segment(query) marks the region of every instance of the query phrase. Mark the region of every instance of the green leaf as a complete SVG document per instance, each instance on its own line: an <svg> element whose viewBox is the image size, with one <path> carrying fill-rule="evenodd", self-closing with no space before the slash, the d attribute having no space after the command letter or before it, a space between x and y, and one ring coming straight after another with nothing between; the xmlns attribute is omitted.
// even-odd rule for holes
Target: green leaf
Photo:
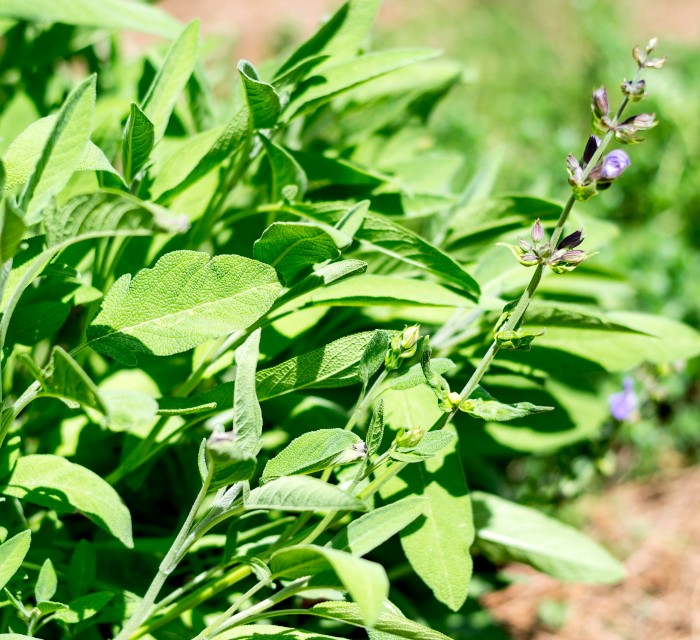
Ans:
<svg viewBox="0 0 700 640"><path fill-rule="evenodd" d="M454 439L452 445L441 453L421 464L410 465L381 493L385 497L406 491L413 495L422 496L425 500L423 518L416 520L401 532L401 543L407 558L418 575L431 589L437 599L454 611L459 610L466 600L472 569L472 561L469 550L474 538L471 503Z"/></svg>
<svg viewBox="0 0 700 640"><path fill-rule="evenodd" d="M148 236L157 231L168 233L178 233L186 231L189 225L186 218L172 214L168 210L119 191L104 190L99 192L76 196L67 201L63 206L48 210L45 217L46 243L48 247L55 247L64 243L73 243L88 239L112 236Z"/></svg>
<svg viewBox="0 0 700 640"><path fill-rule="evenodd" d="M281 108L280 98L273 86L260 80L259 76L253 65L248 60L240 60L237 67L242 80L252 123L254 129L270 129L276 124Z"/></svg>
<svg viewBox="0 0 700 640"><path fill-rule="evenodd" d="M249 114L247 108L236 113L226 126L186 142L184 148L175 153L167 164L168 180L157 197L157 202L162 203L167 202L202 178L236 153L250 134L249 127ZM196 153L189 152L189 146L194 146ZM210 138L215 136L215 140L211 143Z"/></svg>
<svg viewBox="0 0 700 640"><path fill-rule="evenodd" d="M460 410L467 412L471 416L485 420L490 421L502 422L524 417L535 414L552 411L555 408L546 406L538 406L528 402L523 402L512 404L506 404L493 400L486 400L479 398L465 400L460 406Z"/></svg>
<svg viewBox="0 0 700 640"><path fill-rule="evenodd" d="M143 101L142 111L153 124L154 128L154 138L156 143L163 137L174 107L183 92L188 81L193 72L196 62L199 43L199 21L195 20L187 25L171 47L162 66L153 81Z"/></svg>
<svg viewBox="0 0 700 640"><path fill-rule="evenodd" d="M109 388L100 390L101 397L106 407L106 416L105 425L111 432L129 432L152 421L156 417L158 410L158 402L147 393L132 389L117 389Z"/></svg>
<svg viewBox="0 0 700 640"><path fill-rule="evenodd" d="M365 624L372 627L382 611L384 599L388 596L389 582L383 567L379 564L362 559L343 551L311 545L300 545L280 550L272 555L270 565L272 572L280 577L295 578L314 575L329 568L333 570L358 606Z"/></svg>
<svg viewBox="0 0 700 640"><path fill-rule="evenodd" d="M0 640L35 640L33 636L28 636L20 634L10 633L5 634L0 634Z"/></svg>
<svg viewBox="0 0 700 640"><path fill-rule="evenodd" d="M267 482L278 477L300 474L308 474L341 464L352 462L363 457L364 453L358 446L363 442L355 433L341 429L324 429L305 433L291 442L276 456L268 462L262 474L261 483Z"/></svg>
<svg viewBox="0 0 700 640"><path fill-rule="evenodd" d="M84 26L114 30L128 30L169 37L175 35L179 28L178 22L163 11L149 5L125 0L101 0L97 3L92 0L34 0L27 2L20 0L1 0L0 5L0 17L44 23L60 23L79 26Z"/></svg>
<svg viewBox="0 0 700 640"><path fill-rule="evenodd" d="M375 406L371 420L367 431L366 442L368 458L376 453L381 445L384 433L384 401L380 399Z"/></svg>
<svg viewBox="0 0 700 640"><path fill-rule="evenodd" d="M246 341L235 352L236 370L233 406L234 411L233 420L233 430L236 435L236 445L242 451L255 455L260 451L263 422L262 414L256 394L256 369L259 356L260 328L250 335Z"/></svg>
<svg viewBox="0 0 700 640"><path fill-rule="evenodd" d="M55 594L57 589L57 576L51 560L47 558L44 562L40 570L35 587L34 592L37 603L41 602L50 601Z"/></svg>
<svg viewBox="0 0 700 640"><path fill-rule="evenodd" d="M125 182L130 183L147 162L154 145L155 137L155 129L154 125L145 113L135 103L131 103L129 116L125 126L122 144L122 159Z"/></svg>
<svg viewBox="0 0 700 640"><path fill-rule="evenodd" d="M10 199L6 198L0 211L0 265L4 264L15 255L26 229L23 219L19 212Z"/></svg>
<svg viewBox="0 0 700 640"><path fill-rule="evenodd" d="M349 0L343 4L333 16L323 24L319 30L293 52L289 59L280 68L276 74L276 78L281 77L305 61L311 59L322 61L331 56L333 60L357 55L368 36L369 32L380 6L380 0Z"/></svg>
<svg viewBox="0 0 700 640"><path fill-rule="evenodd" d="M41 210L48 204L52 197L59 193L67 183L74 171L89 141L94 116L96 93L96 76L92 75L81 83L67 98L58 114L48 139L19 199L19 207L26 212L28 225L39 221Z"/></svg>
<svg viewBox="0 0 700 640"><path fill-rule="evenodd" d="M623 579L625 574L624 567L605 550L589 538L572 528L533 509L515 504L494 495L475 491L472 496L478 546L494 561L500 563L510 560L523 562L560 580L566 581L604 584L617 582Z"/></svg>
<svg viewBox="0 0 700 640"><path fill-rule="evenodd" d="M70 559L68 573L68 587L72 597L78 598L86 593L93 585L96 575L96 554L93 545L85 539L81 539L75 547Z"/></svg>
<svg viewBox="0 0 700 640"><path fill-rule="evenodd" d="M371 511L350 522L347 526L336 535L329 544L336 549L347 551L357 556L363 556L376 548L401 531L423 514L426 501L423 497L407 497Z"/></svg>
<svg viewBox="0 0 700 640"><path fill-rule="evenodd" d="M315 267L312 273L296 284L286 293L280 297L280 301L295 298L307 292L333 283L348 278L359 275L365 272L367 268L367 263L359 260L347 259L324 265Z"/></svg>
<svg viewBox="0 0 700 640"><path fill-rule="evenodd" d="M401 261L410 264L433 274L445 281L458 287L463 293L476 300L480 292L478 283L467 273L463 267L450 256L442 251L419 236L384 216L374 213L369 213L357 235L361 242Z"/></svg>
<svg viewBox="0 0 700 640"><path fill-rule="evenodd" d="M64 513L79 511L99 526L112 534L128 547L133 547L131 528L131 518L128 510L115 490L102 478L88 469L58 456L39 454L19 458L9 479L3 493Z"/></svg>
<svg viewBox="0 0 700 640"><path fill-rule="evenodd" d="M235 627L214 636L211 640L259 640L259 638L266 637L270 640L338 640L338 638L314 632L310 632L291 628L272 625L259 625L255 625Z"/></svg>
<svg viewBox="0 0 700 640"><path fill-rule="evenodd" d="M387 306L406 305L452 307L472 307L473 303L471 299L457 293L437 283L430 281L392 276L365 274L351 280L344 280L301 296L280 308L282 312L298 307L306 307L322 305L327 306Z"/></svg>
<svg viewBox="0 0 700 640"><path fill-rule="evenodd" d="M433 50L421 49L398 49L367 54L350 60L327 66L294 96L285 110L284 118L287 122L297 116L316 109L341 94L363 83L409 65L435 57L440 53Z"/></svg>
<svg viewBox="0 0 700 640"><path fill-rule="evenodd" d="M326 388L346 386L361 382L364 371L362 360L366 349L372 342L375 332L370 331L343 337L311 352L294 357L273 367L261 370L257 375L257 389L259 398L269 399L288 392L308 388Z"/></svg>
<svg viewBox="0 0 700 640"><path fill-rule="evenodd" d="M57 115L52 115L40 119L32 123L14 139L3 156L3 160L7 173L4 188L8 190L13 189L26 183L34 170L42 154L57 123ZM100 148L88 140L74 167L74 171L105 171L118 175Z"/></svg>
<svg viewBox="0 0 700 640"><path fill-rule="evenodd" d="M402 616L397 615L384 610L371 627L381 632L392 634L401 638L407 638L411 640L450 640L449 637ZM316 605L307 611L309 614L325 618L336 620L360 627L366 626L359 606L353 603L343 602L325 602Z"/></svg>
<svg viewBox="0 0 700 640"><path fill-rule="evenodd" d="M410 367L406 372L387 381L386 386L391 389L400 390L407 390L426 383L426 378L423 372L422 365L419 363ZM433 358L429 360L433 371L439 374L445 373L456 366L453 361L447 358Z"/></svg>
<svg viewBox="0 0 700 640"><path fill-rule="evenodd" d="M29 549L31 540L31 531L25 530L5 541L0 547L0 589L4 588L5 586L21 566Z"/></svg>
<svg viewBox="0 0 700 640"><path fill-rule="evenodd" d="M424 434L421 440L416 447L412 448L401 447L390 452L390 458L409 463L420 462L433 457L440 451L454 442L456 438L455 434L451 432L442 430L444 431L432 431Z"/></svg>
<svg viewBox="0 0 700 640"><path fill-rule="evenodd" d="M610 321L636 330L640 333L620 332L598 329L571 329L560 327L548 328L546 333L538 339L535 349L539 346L568 352L597 363L610 372L624 371L643 362L658 364L668 363L681 359L688 359L700 354L700 334L694 329L677 321L649 314L626 312L611 312L606 315Z"/></svg>
<svg viewBox="0 0 700 640"><path fill-rule="evenodd" d="M259 136L263 143L270 165L272 177L270 188L270 202L302 200L305 194L308 185L307 178L303 170L296 160L286 149L273 143L264 135Z"/></svg>
<svg viewBox="0 0 700 640"><path fill-rule="evenodd" d="M262 509L274 509L297 512L308 511L337 511L341 510L358 511L366 511L368 507L364 503L336 487L313 477L303 476L290 476L273 480L251 491L244 504L247 510Z"/></svg>
<svg viewBox="0 0 700 640"><path fill-rule="evenodd" d="M68 603L68 608L59 610L54 614L53 618L69 624L76 624L90 618L99 612L115 595L110 592L102 591L89 594L78 598Z"/></svg>
<svg viewBox="0 0 700 640"><path fill-rule="evenodd" d="M287 284L291 283L301 274L314 265L338 258L341 249L347 247L351 242L351 238L345 234L334 229L314 223L298 222L275 222L266 229L260 239L255 242L253 248L253 258L271 265L280 273Z"/></svg>
<svg viewBox="0 0 700 640"><path fill-rule="evenodd" d="M560 302L533 301L527 311L527 325L543 325L548 332L551 327L568 327L576 329L587 329L628 333L639 333L644 334L647 333L631 325L613 321L607 313L603 313L600 309Z"/></svg>
<svg viewBox="0 0 700 640"><path fill-rule="evenodd" d="M174 251L160 258L153 268L139 271L133 279L127 274L117 280L105 297L100 312L88 329L88 346L127 364L136 363L135 353L140 352L158 355L170 355L190 349L202 343L246 328L261 318L271 307L281 288L274 270L263 263L236 255L222 255L212 258L205 253L190 251Z"/></svg>
<svg viewBox="0 0 700 640"><path fill-rule="evenodd" d="M61 398L72 408L76 408L81 405L95 409L105 415L107 414L107 408L96 385L69 353L59 346L54 346L51 362L48 372L40 379L44 394Z"/></svg>

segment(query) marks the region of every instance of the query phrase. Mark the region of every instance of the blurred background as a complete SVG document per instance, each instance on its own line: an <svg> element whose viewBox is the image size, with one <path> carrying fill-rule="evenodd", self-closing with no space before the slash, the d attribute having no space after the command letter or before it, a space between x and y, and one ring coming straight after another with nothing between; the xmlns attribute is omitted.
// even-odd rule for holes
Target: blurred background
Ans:
<svg viewBox="0 0 700 640"><path fill-rule="evenodd" d="M567 153L579 155L590 127L590 92L603 83L613 97L620 82L633 74L632 47L659 36L658 54L670 57L666 68L647 76L650 98L644 110L655 111L660 122L640 152L631 154L635 166L614 190L584 206L623 225L623 234L599 260L602 269L627 273L633 287L621 295L620 306L658 313L698 326L700 318L700 117L700 2L692 0L635 1L569 0L434 0L426 3L384 0L374 39L378 46L435 46L463 67L462 81L434 113L429 124L435 141L462 155L462 181L484 171L494 194L519 193L562 200L568 195L564 163ZM514 461L507 473L522 501L548 500L560 506L559 515L583 527L626 560L629 577L622 585L610 587L568 586L516 566L502 575L502 591L473 582L473 601L449 623L464 637L468 627L475 638L637 640L687 640L700 638L700 476L696 466L700 451L700 364L697 360L635 371L630 378L639 408L611 434L603 451L599 444L580 444L548 456ZM230 62L247 57L257 65L299 41L340 3L336 0L259 0L255 2L208 0L166 0L159 5L183 21L202 18L214 87L225 96L233 82ZM156 42L133 34L126 43L127 51L138 52Z"/></svg>

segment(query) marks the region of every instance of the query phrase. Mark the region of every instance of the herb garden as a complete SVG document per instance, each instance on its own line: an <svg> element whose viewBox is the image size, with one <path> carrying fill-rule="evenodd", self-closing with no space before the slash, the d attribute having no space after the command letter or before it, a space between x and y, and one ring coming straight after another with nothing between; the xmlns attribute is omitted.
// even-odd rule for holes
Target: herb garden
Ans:
<svg viewBox="0 0 700 640"><path fill-rule="evenodd" d="M476 594L499 588L501 568L520 562L566 583L615 584L626 575L620 558L559 516L555 507L586 488L567 492L550 479L554 459L572 461L582 451L603 476L617 438L640 404L632 372L642 367L667 367L700 354L700 334L673 314L645 311L623 294L629 275L604 260L630 250L623 220L600 214L599 204L611 196L640 205L649 186L637 178L635 201L623 185L652 161L642 139L657 136L658 119L647 106L666 73L663 42L630 43L625 77L598 77L589 101L568 106L593 120L551 170L559 181L551 199L494 190L494 175L519 158L460 160L455 135L439 135L431 124L464 81L463 68L435 49L378 46L371 37L379 0L347 0L311 36L270 59L211 64L198 20L184 26L155 5L123 0L0 0L0 134L2 201L0 212L0 640L52 639L315 640L350 638L427 640L504 637L478 634ZM161 38L137 58L123 54L123 31L141 31Z"/></svg>

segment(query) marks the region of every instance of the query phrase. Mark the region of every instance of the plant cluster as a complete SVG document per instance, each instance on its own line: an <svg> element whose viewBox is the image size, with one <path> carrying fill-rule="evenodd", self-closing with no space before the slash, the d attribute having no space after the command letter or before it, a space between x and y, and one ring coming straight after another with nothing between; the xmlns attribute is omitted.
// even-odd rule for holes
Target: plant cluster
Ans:
<svg viewBox="0 0 700 640"><path fill-rule="evenodd" d="M5 31L2 131L18 120L25 123L2 152L3 200L0 229L2 275L0 461L0 633L9 638L290 638L316 640L349 637L434 639L467 637L473 624L467 616L451 623L444 611L466 612L474 556L489 570L515 559L563 580L611 583L624 576L620 562L584 535L545 514L501 497L499 471L503 458L547 452L600 435L609 408L603 390L608 373L700 352L700 335L685 325L653 315L617 312L582 302L594 272L581 230L563 236L575 204L607 188L630 164L627 154L608 145L635 141L654 119L644 114L621 120L624 109L647 93L641 71L662 63L635 49L639 69L611 117L604 89L592 94L595 131L580 160L567 160L572 195L565 205L524 196L479 199L479 178L458 185L459 164L426 137L425 121L460 77L460 68L426 49L367 50L366 42L379 0L350 0L288 58L260 66L241 60L231 100L218 102L199 63L199 23L184 27L163 57L124 63L116 38L105 40L101 31L136 27L169 37L180 26L152 6L108 0L76 10L71 0L27 3L0 2ZM17 57L16 48L74 62L70 72ZM578 216L593 247L611 233L608 223ZM531 242L512 243L514 235L531 226ZM73 86L72 73L97 70ZM512 260L495 241L511 242Z"/></svg>

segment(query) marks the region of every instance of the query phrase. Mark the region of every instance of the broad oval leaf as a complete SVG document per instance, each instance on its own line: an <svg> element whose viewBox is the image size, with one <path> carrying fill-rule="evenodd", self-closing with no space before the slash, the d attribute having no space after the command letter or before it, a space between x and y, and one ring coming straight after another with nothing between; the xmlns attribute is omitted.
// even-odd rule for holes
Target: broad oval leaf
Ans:
<svg viewBox="0 0 700 640"><path fill-rule="evenodd" d="M266 229L260 239L255 242L253 248L253 258L271 265L281 274L286 284L291 284L300 274L314 265L333 260L340 255L340 250L350 244L352 238L330 227L326 227L319 224L300 222L275 222Z"/></svg>
<svg viewBox="0 0 700 640"><path fill-rule="evenodd" d="M62 621L68 624L76 624L90 618L96 614L114 597L113 593L105 591L100 591L83 596L69 602L67 608L59 610L54 614L54 618Z"/></svg>
<svg viewBox="0 0 700 640"><path fill-rule="evenodd" d="M426 377L423 371L422 365L419 363L410 367L406 372L387 381L386 387L397 390L406 390L426 383ZM447 358L433 358L429 361L433 371L439 374L445 373L455 367L454 362Z"/></svg>
<svg viewBox="0 0 700 640"><path fill-rule="evenodd" d="M29 549L31 540L31 531L25 530L5 541L0 547L0 589L4 588L5 586L21 566Z"/></svg>
<svg viewBox="0 0 700 640"><path fill-rule="evenodd" d="M472 498L478 546L489 558L499 563L510 560L523 562L560 580L589 583L613 583L622 580L625 574L624 567L604 549L588 537L568 526L533 509L516 504L494 495L481 492L472 492Z"/></svg>
<svg viewBox="0 0 700 640"><path fill-rule="evenodd" d="M44 562L40 570L35 587L34 592L37 603L50 601L55 594L57 589L58 583L56 572L50 559L48 557Z"/></svg>
<svg viewBox="0 0 700 640"><path fill-rule="evenodd" d="M384 568L380 565L339 550L311 545L300 545L280 550L272 555L270 565L272 572L279 577L296 578L315 575L331 567L347 591L359 607L363 621L368 626L373 626L382 611L384 600L388 596L389 582Z"/></svg>
<svg viewBox="0 0 700 640"><path fill-rule="evenodd" d="M248 510L259 509L273 509L296 512L305 511L337 511L341 510L360 511L367 511L367 505L335 486L312 477L304 476L291 476L275 479L252 491L245 501L245 506Z"/></svg>
<svg viewBox="0 0 700 640"><path fill-rule="evenodd" d="M298 474L308 474L337 465L354 461L364 456L364 448L357 447L363 442L355 433L341 429L323 429L305 433L294 440L277 455L268 462L262 474L261 483L283 476L290 476Z"/></svg>
<svg viewBox="0 0 700 640"><path fill-rule="evenodd" d="M64 513L79 511L99 526L112 534L128 547L133 547L130 513L115 490L104 480L89 469L54 455L36 454L19 458L9 479L3 493Z"/></svg>
<svg viewBox="0 0 700 640"><path fill-rule="evenodd" d="M175 251L163 256L153 268L141 270L133 279L128 274L120 278L108 292L98 315L88 329L88 343L92 348L127 364L136 363L135 353L140 352L162 355L170 355L190 349L204 342L248 327L262 317L271 307L281 288L274 269L260 262L235 255L223 255L212 258L205 253L190 251Z"/></svg>

